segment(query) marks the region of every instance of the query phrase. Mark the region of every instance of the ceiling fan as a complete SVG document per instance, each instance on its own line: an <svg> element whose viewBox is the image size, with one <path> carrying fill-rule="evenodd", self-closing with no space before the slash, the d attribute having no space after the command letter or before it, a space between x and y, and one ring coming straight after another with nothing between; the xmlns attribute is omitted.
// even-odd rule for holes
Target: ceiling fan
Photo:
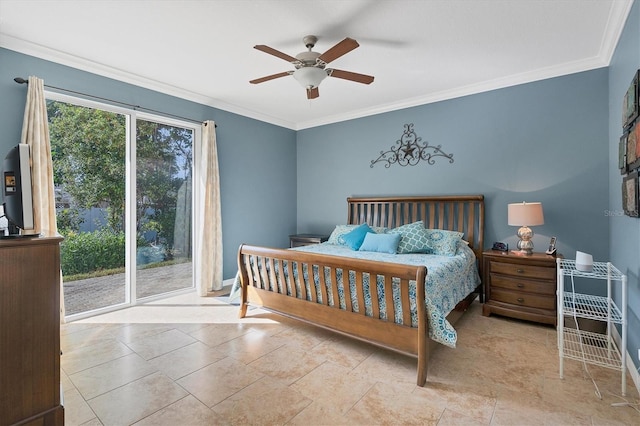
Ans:
<svg viewBox="0 0 640 426"><path fill-rule="evenodd" d="M309 35L303 38L303 42L308 49L308 51L300 53L293 57L270 47L265 45L257 45L253 48L285 60L293 64L296 70L283 72L256 79L250 81L251 84L257 84L278 78L291 75L306 89L308 99L316 99L319 95L318 86L324 78L328 76L352 81L365 84L373 83L374 77L367 75L337 69L325 68L327 64L360 46L355 39L346 38L322 54L312 51L317 41L317 36Z"/></svg>

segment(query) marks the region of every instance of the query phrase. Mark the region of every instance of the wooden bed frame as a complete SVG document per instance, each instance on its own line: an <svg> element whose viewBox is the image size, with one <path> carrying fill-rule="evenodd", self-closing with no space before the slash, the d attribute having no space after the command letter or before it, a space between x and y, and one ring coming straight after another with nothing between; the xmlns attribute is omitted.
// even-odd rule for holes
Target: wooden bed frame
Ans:
<svg viewBox="0 0 640 426"><path fill-rule="evenodd" d="M426 267L340 257L290 250L241 245L238 252L238 265L242 289L240 317L246 316L248 304L260 305L272 311L402 353L417 357L417 385L423 387L426 381L429 350L428 324L425 303L417 303L418 327L412 327L410 318L409 281L424 282L427 274ZM348 198L348 224L367 223L372 226L381 226L392 228L422 220L426 228L454 230L464 233L464 238L476 254L479 269L482 264L484 225L484 197L480 195L461 196ZM372 316L366 316L362 307L358 313L352 310L354 303L364 307L363 274L383 277L388 320L381 319L376 286L370 286ZM342 270L344 278L349 270L355 274L356 292L355 301L349 291L344 292L346 309L329 305L329 293L334 301L338 301L338 287L337 270ZM392 298L392 282L393 278L400 280L402 324L394 323L394 306ZM293 277L294 264L298 271L315 267L326 272L318 275L320 289L316 288L312 273L298 275L300 295L287 277ZM447 317L458 316L477 295L472 293ZM425 301L425 285L416 285L416 299ZM330 277L328 289L326 277ZM479 285L477 292L483 294ZM306 287L313 290L307 294Z"/></svg>

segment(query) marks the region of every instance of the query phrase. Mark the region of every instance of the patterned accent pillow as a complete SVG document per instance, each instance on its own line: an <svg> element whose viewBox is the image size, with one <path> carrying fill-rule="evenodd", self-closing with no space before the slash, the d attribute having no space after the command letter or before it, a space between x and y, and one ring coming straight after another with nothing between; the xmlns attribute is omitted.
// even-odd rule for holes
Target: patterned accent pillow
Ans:
<svg viewBox="0 0 640 426"><path fill-rule="evenodd" d="M359 225L337 225L334 230L331 234L327 242L329 244L340 245L344 245L345 243L341 236L351 231ZM384 227L371 227L376 233L381 234L385 233L388 229Z"/></svg>
<svg viewBox="0 0 640 426"><path fill-rule="evenodd" d="M401 234L401 239L397 249L397 254L420 253L430 253L431 249L424 224L421 220L413 223L394 228L388 231L389 234Z"/></svg>
<svg viewBox="0 0 640 426"><path fill-rule="evenodd" d="M435 229L425 229L429 246L433 249L433 254L447 256L452 256L456 255L459 242L460 242L463 235L463 232Z"/></svg>

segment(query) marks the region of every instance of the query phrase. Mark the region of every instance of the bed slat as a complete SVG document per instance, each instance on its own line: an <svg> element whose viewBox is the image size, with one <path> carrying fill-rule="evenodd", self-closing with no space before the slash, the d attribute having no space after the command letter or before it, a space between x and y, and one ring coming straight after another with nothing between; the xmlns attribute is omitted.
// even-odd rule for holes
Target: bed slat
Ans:
<svg viewBox="0 0 640 426"><path fill-rule="evenodd" d="M322 303L325 305L330 306L329 302L326 281L326 272L324 267L322 266L317 266L318 270L319 282L322 298Z"/></svg>
<svg viewBox="0 0 640 426"><path fill-rule="evenodd" d="M401 280L400 284L401 306L403 307L402 311L403 319L403 323L410 325L411 323L411 319L410 310L404 308L410 306L409 287L409 280Z"/></svg>
<svg viewBox="0 0 640 426"><path fill-rule="evenodd" d="M355 287L356 289L356 294L358 305L358 313L365 316L365 303L364 298L363 273L359 271L355 271L356 279L356 283Z"/></svg>

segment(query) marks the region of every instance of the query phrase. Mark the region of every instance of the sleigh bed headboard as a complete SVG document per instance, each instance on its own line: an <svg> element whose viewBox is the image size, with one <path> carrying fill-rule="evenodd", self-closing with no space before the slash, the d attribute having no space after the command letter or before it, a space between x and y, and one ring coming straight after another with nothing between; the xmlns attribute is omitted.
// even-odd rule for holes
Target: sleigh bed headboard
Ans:
<svg viewBox="0 0 640 426"><path fill-rule="evenodd" d="M372 226L378 226L392 228L422 220L426 228L458 231L464 233L464 238L480 260L484 245L484 195L445 195L443 196L384 197L347 197L348 207L347 224L357 224L366 223Z"/></svg>

